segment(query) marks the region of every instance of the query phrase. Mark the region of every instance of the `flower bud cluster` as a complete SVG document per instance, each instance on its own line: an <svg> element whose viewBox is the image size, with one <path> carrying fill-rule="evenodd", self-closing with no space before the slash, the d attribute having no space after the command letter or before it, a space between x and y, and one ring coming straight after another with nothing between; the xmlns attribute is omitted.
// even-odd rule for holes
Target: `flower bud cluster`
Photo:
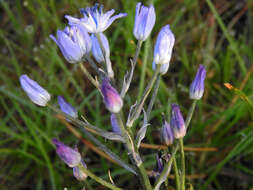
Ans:
<svg viewBox="0 0 253 190"><path fill-rule="evenodd" d="M164 144L169 145L173 144L174 139L184 138L182 137L184 137L186 133L186 129L184 120L182 114L178 105L174 104L172 104L171 107L172 108L171 115L171 119L169 124L167 121L165 121L161 130L161 136L164 143Z"/></svg>

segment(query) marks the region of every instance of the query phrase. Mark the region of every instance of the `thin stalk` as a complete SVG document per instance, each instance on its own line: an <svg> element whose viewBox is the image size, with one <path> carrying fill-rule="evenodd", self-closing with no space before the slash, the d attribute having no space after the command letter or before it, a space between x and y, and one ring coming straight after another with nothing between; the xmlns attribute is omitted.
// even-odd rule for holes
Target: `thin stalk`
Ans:
<svg viewBox="0 0 253 190"><path fill-rule="evenodd" d="M192 103L191 107L188 113L185 124L186 126L186 130L188 128L193 115L193 113L194 113L197 101L198 100L194 100Z"/></svg>
<svg viewBox="0 0 253 190"><path fill-rule="evenodd" d="M106 55L106 51L103 45L100 35L102 33L98 33L97 35L96 33L96 38L97 38L101 49L103 54L106 65L108 75L112 80L114 77L114 71L113 73L111 62L109 57L107 56Z"/></svg>
<svg viewBox="0 0 253 190"><path fill-rule="evenodd" d="M139 86L138 99L139 101L141 97L144 89L144 85L146 72L146 69L148 61L149 54L151 43L151 41L149 37L146 41L144 48L143 62L142 63L141 70L141 74Z"/></svg>
<svg viewBox="0 0 253 190"><path fill-rule="evenodd" d="M143 107L144 103L148 96L154 84L156 79L159 74L160 70L160 65L157 65L155 72L152 77L146 88L144 93L141 99L137 105L134 111L132 116L130 118L128 122L127 120L127 127L132 127L132 126L134 122L139 116Z"/></svg>
<svg viewBox="0 0 253 190"><path fill-rule="evenodd" d="M125 144L128 150L129 154L132 158L130 159L138 168L140 176L142 177L141 182L143 182L144 186L145 186L146 190L152 190L152 187L149 180L148 176L144 167L138 151L135 145L130 133L126 130L124 125L122 121L122 119L120 113L116 113L115 116L116 114L117 121L121 131L122 135L125 140Z"/></svg>
<svg viewBox="0 0 253 190"><path fill-rule="evenodd" d="M97 176L90 171L81 164L78 165L78 166L80 170L96 181L104 186L110 188L108 189L117 190L124 190L120 188L119 188L112 184L108 182Z"/></svg>
<svg viewBox="0 0 253 190"><path fill-rule="evenodd" d="M98 67L95 62L91 59L90 55L87 55L85 58L92 67L96 72L97 74L101 75L101 73Z"/></svg>
<svg viewBox="0 0 253 190"><path fill-rule="evenodd" d="M100 87L98 81L94 79L91 75L83 65L83 63L80 63L79 65L81 69L85 75L96 88L100 91Z"/></svg>
<svg viewBox="0 0 253 190"><path fill-rule="evenodd" d="M176 186L176 190L179 190L180 186L180 182L178 169L176 159L174 156L173 161L173 169L175 177Z"/></svg>
<svg viewBox="0 0 253 190"><path fill-rule="evenodd" d="M156 79L153 92L152 97L149 103L147 113L147 117L149 121L149 117L153 107L155 100L157 96L158 91L160 84L161 74L159 73Z"/></svg>
<svg viewBox="0 0 253 190"><path fill-rule="evenodd" d="M142 42L144 41L138 41L135 54L132 62L130 63L132 63L132 67L130 72L129 77L126 82L123 86L123 87L121 91L121 96L123 99L128 90L132 81L133 75L137 62L138 57L142 46Z"/></svg>
<svg viewBox="0 0 253 190"><path fill-rule="evenodd" d="M181 165L182 169L181 167L182 170L181 175L181 179L180 190L185 190L185 162L184 149L183 138L180 138L179 141L180 147L181 161Z"/></svg>

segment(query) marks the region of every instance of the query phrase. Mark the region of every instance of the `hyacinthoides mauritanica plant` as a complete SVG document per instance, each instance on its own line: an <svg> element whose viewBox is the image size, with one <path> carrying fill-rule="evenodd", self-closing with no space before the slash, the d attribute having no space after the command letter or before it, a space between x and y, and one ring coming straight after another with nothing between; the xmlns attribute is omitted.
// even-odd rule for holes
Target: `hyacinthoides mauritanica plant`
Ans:
<svg viewBox="0 0 253 190"><path fill-rule="evenodd" d="M120 166L124 168L138 177L143 189L151 190L153 189L157 190L161 188L173 168L175 179L176 189L181 190L185 190L185 167L184 146L183 139L187 132L197 101L202 98L204 91L204 83L206 72L204 65L200 65L194 80L189 88L189 96L193 101L185 120L178 104L171 104L171 115L169 121L164 115L161 124L161 142L169 148L160 156L156 155L157 166L152 173L156 175L150 174L144 166L143 160L139 150L142 141L146 135L147 127L151 125L150 116L157 94L162 76L166 74L169 68L175 41L175 36L169 25L163 26L160 31L155 42L152 65L153 71L153 75L149 81L140 100L137 100L135 104L129 107L124 106L124 100L132 81L133 76L137 61L142 45L150 35L155 24L156 16L153 5L147 7L138 2L136 6L133 34L137 41L136 51L133 57L130 61L131 68L125 75L121 89L114 85L116 80L110 58L110 48L109 41L104 33L115 20L127 16L124 12L113 16L114 10L103 12L103 5L96 4L92 7L85 8L80 10L82 17L78 18L67 15L65 17L68 21L68 25L62 30L57 30L56 37L50 34L50 38L56 43L67 62L74 64L78 64L85 75L100 93L106 108L110 114L112 132L106 131L88 122L88 118L79 118L77 110L65 100L63 96L58 96L59 109L51 103L51 95L42 87L36 82L24 74L20 78L20 82L23 89L33 103L43 107L47 106L57 113L63 115L68 122L82 130L84 136L91 141ZM90 171L78 149L69 147L56 138L52 138L52 143L56 146L56 151L61 160L65 162L70 168L73 168L73 174L76 179L80 181L85 181L89 177L110 189L121 189L113 183L104 180ZM103 143L95 137L100 135L106 139L123 143L129 156L130 164L123 160L111 150ZM86 68L84 62L90 64L95 71L97 76L92 76ZM141 128L135 133L134 125L136 126L142 117L143 121L139 122ZM177 164L178 160L176 158L176 153L180 153L180 160L181 164ZM150 177L155 177L155 182L151 183ZM148 97L150 97L150 101L147 103ZM147 106L147 112L143 108ZM152 96L150 94L153 89Z"/></svg>

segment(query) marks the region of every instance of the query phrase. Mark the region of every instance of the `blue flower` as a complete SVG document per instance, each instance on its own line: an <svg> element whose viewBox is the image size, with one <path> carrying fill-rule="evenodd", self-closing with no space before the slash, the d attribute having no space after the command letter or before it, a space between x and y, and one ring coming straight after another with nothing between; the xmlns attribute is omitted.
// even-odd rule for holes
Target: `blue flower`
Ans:
<svg viewBox="0 0 253 190"><path fill-rule="evenodd" d="M77 63L81 61L83 57L89 53L90 53L92 44L91 45L91 40L89 35L83 26L79 25L74 25L76 26L66 27L63 31L59 30L57 32L57 39L52 35L50 35L50 38L54 40L55 42L59 47L62 53L66 60L70 63Z"/></svg>
<svg viewBox="0 0 253 190"><path fill-rule="evenodd" d="M161 133L163 142L167 145L169 145L173 144L174 139L174 135L170 125L167 121L165 121L162 128Z"/></svg>
<svg viewBox="0 0 253 190"><path fill-rule="evenodd" d="M147 39L151 32L154 26L156 18L155 11L153 6L152 4L149 8L145 6L141 5L140 1L136 6L135 23L133 32L136 39L143 41Z"/></svg>
<svg viewBox="0 0 253 190"><path fill-rule="evenodd" d="M190 97L191 99L195 99L198 100L202 98L204 91L204 83L206 75L206 70L204 66L202 65L199 66L196 76L195 77L195 78L190 87Z"/></svg>
<svg viewBox="0 0 253 190"><path fill-rule="evenodd" d="M81 157L80 153L76 150L73 149L68 146L65 145L58 140L54 138L52 141L55 145L56 147L56 151L59 157L70 167L75 167L79 165L81 161Z"/></svg>
<svg viewBox="0 0 253 190"><path fill-rule="evenodd" d="M181 138L183 138L184 137L186 133L186 129L184 120L180 110L179 106L175 104L173 104L171 105L172 109L170 125L173 131L174 136L176 139Z"/></svg>
<svg viewBox="0 0 253 190"><path fill-rule="evenodd" d="M74 118L77 118L78 116L77 110L68 103L67 103L63 97L62 96L58 96L58 103L62 112L67 113L65 114L69 115Z"/></svg>
<svg viewBox="0 0 253 190"><path fill-rule="evenodd" d="M123 105L123 102L119 94L116 89L112 87L108 79L104 78L102 82L101 90L104 100L105 105L108 110L113 113L118 113L121 109Z"/></svg>
<svg viewBox="0 0 253 190"><path fill-rule="evenodd" d="M80 19L75 18L71 16L66 15L65 18L67 18L69 22L70 25L80 24L84 26L89 33L97 33L104 32L115 20L119 18L124 17L128 14L124 13L121 13L117 15L113 16L112 16L114 13L115 12L113 8L112 10L105 12L107 13L103 13L103 5L96 4L92 7L89 7L85 9L80 9L80 11L83 15L84 17Z"/></svg>
<svg viewBox="0 0 253 190"><path fill-rule="evenodd" d="M119 127L117 119L115 114L112 113L110 118L111 120L112 130L113 132L121 135L120 127Z"/></svg>
<svg viewBox="0 0 253 190"><path fill-rule="evenodd" d="M46 105L50 99L51 98L49 93L36 82L28 77L27 75L21 75L19 79L20 81L21 86L28 96L32 102L40 106L46 106Z"/></svg>
<svg viewBox="0 0 253 190"><path fill-rule="evenodd" d="M156 68L156 64L161 64L160 71L161 74L165 74L167 71L169 67L169 64L171 59L173 47L175 42L175 38L174 35L170 29L170 27L171 26L167 25L163 27L159 33L157 38L154 50L154 54L153 67L154 70Z"/></svg>

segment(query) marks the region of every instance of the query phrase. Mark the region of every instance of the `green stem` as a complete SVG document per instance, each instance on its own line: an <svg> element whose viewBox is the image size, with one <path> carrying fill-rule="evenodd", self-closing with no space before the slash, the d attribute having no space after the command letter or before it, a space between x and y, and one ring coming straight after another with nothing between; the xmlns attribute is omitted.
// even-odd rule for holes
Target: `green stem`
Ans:
<svg viewBox="0 0 253 190"><path fill-rule="evenodd" d="M133 59L132 66L129 77L127 80L127 81L121 92L121 96L123 99L128 90L132 80L134 71L136 66L137 61L140 51L140 50L142 46L142 41L138 41L136 49L135 55Z"/></svg>
<svg viewBox="0 0 253 190"><path fill-rule="evenodd" d="M174 156L173 161L173 169L175 177L176 186L176 190L179 190L180 186L180 182L178 169L176 159Z"/></svg>
<svg viewBox="0 0 253 190"><path fill-rule="evenodd" d="M143 60L141 68L141 76L139 86L138 100L140 100L141 96L143 92L145 79L146 71L146 70L148 59L150 49L151 41L149 37L146 41L145 45L144 50Z"/></svg>
<svg viewBox="0 0 253 190"><path fill-rule="evenodd" d="M120 188L119 188L112 184L108 182L97 176L91 172L81 164L78 166L80 170L96 181L104 186L110 188L108 189L117 190L124 190Z"/></svg>
<svg viewBox="0 0 253 190"><path fill-rule="evenodd" d="M197 101L198 100L194 100L188 113L185 124L186 126L186 130L188 128L193 115L193 113L194 113Z"/></svg>
<svg viewBox="0 0 253 190"><path fill-rule="evenodd" d="M152 97L148 106L147 114L147 118L149 121L149 117L153 107L155 100L157 96L158 91L160 84L161 74L159 74L156 79L154 88L153 92Z"/></svg>
<svg viewBox="0 0 253 190"><path fill-rule="evenodd" d="M115 113L120 130L122 135L125 140L125 144L128 150L129 154L131 157L131 161L135 163L132 164L135 164L138 168L140 175L142 178L141 183L142 181L145 186L146 190L152 190L152 187L149 180L148 176L144 167L138 151L131 135L125 128L124 123L123 125L122 119L120 113Z"/></svg>
<svg viewBox="0 0 253 190"><path fill-rule="evenodd" d="M185 190L185 162L184 149L183 138L180 138L179 141L180 146L181 162L182 171L181 174L181 181L180 190Z"/></svg>
<svg viewBox="0 0 253 190"><path fill-rule="evenodd" d="M80 63L79 65L81 69L85 75L97 89L100 91L100 87L98 81L95 80L83 65L83 63Z"/></svg>

